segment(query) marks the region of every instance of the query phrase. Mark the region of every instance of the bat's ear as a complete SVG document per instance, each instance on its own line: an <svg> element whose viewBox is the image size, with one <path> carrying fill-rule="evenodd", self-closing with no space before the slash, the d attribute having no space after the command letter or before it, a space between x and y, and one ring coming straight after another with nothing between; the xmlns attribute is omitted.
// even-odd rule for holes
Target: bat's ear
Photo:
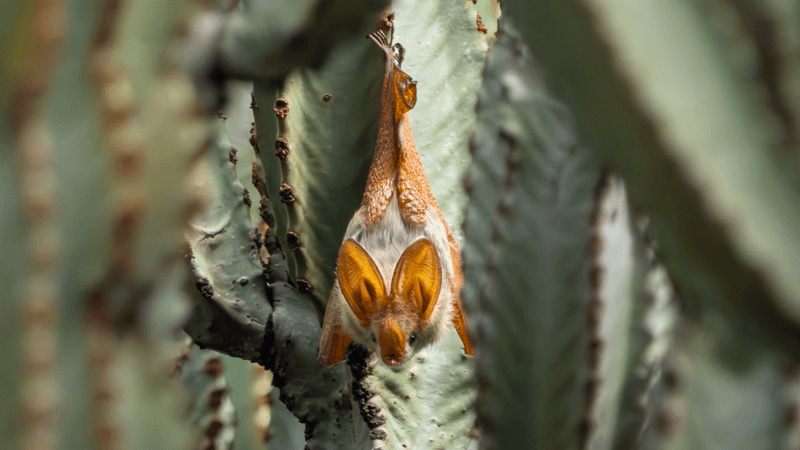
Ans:
<svg viewBox="0 0 800 450"><path fill-rule="evenodd" d="M392 292L396 299L402 299L404 303L419 311L421 321L425 323L429 320L438 299L442 284L442 270L441 263L436 250L431 240L427 238L423 238L414 242L404 251L395 269L392 282Z"/></svg>
<svg viewBox="0 0 800 450"><path fill-rule="evenodd" d="M346 352L351 342L351 338L345 334L343 334L338 326L332 325L332 321L326 314L320 345L320 349L318 359L321 364L327 367L344 360L346 357Z"/></svg>
<svg viewBox="0 0 800 450"><path fill-rule="evenodd" d="M369 326L370 320L376 315L383 310L386 305L386 293L382 277L374 261L359 244L348 238L340 248L337 263L337 275L342 294L350 307L359 320L362 326Z"/></svg>

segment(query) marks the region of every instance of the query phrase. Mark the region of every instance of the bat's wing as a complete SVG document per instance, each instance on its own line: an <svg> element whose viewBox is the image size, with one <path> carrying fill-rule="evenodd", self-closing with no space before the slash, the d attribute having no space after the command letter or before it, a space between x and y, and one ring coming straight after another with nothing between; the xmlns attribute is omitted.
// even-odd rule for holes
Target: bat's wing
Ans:
<svg viewBox="0 0 800 450"><path fill-rule="evenodd" d="M451 288L453 299L453 304L454 312L452 321L455 328L464 345L464 350L467 355L474 355L474 350L469 336L466 319L461 303L460 294L463 283L463 274L461 265L460 252L452 234L448 234L448 240L450 243L450 250L454 274L454 279Z"/></svg>
<svg viewBox="0 0 800 450"><path fill-rule="evenodd" d="M319 362L326 367L342 361L346 358L346 352L351 342L351 338L346 334L342 330L338 324L341 312L339 308L346 307L338 286L334 286L328 305L324 320L318 358Z"/></svg>

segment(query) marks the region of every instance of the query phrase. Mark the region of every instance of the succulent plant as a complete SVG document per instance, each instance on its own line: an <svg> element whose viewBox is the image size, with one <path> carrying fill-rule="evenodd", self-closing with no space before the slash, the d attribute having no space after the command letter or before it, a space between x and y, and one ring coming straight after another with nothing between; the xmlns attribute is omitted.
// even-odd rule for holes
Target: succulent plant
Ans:
<svg viewBox="0 0 800 450"><path fill-rule="evenodd" d="M800 201L797 171L800 151L796 2L738 0L618 3L611 0L511 0L497 1L341 0L202 2L10 0L0 15L0 94L4 101L0 132L0 258L2 354L0 381L9 395L0 410L4 448L431 449L448 448L671 449L790 449L800 445L798 366L800 355ZM354 343L345 361L326 368L317 361L322 319L336 273L336 256L348 223L359 206L375 146L383 55L365 36L380 28L404 47L403 68L417 83L417 104L408 116L433 193L462 250L465 283L461 293L477 355L465 355L455 329L395 367Z"/></svg>

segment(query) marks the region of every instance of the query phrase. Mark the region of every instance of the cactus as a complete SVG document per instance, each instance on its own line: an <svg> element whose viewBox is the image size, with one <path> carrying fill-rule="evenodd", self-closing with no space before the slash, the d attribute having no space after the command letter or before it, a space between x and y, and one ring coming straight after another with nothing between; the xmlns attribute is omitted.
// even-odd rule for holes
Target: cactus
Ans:
<svg viewBox="0 0 800 450"><path fill-rule="evenodd" d="M590 449L795 448L799 434L797 385L800 327L798 160L800 99L797 94L797 6L790 2L680 0L667 10L645 1L623 7L610 0L504 0L502 15L497 1L347 0L191 2L10 0L0 15L0 94L4 101L0 132L0 270L4 365L0 381L11 395L0 409L4 448L294 448L325 449L543 448ZM465 355L455 329L395 367L355 343L343 362L324 368L317 360L323 315L336 274L337 249L363 192L376 138L382 55L364 36L378 28L405 47L403 70L420 83L410 125L434 194L463 252L465 280L462 296L477 354Z"/></svg>
<svg viewBox="0 0 800 450"><path fill-rule="evenodd" d="M178 385L168 378L168 361L179 347L174 338L188 312L188 266L180 254L182 229L200 200L189 189L188 181L196 168L194 155L202 146L206 128L195 107L195 97L189 79L167 59L160 60L173 41L164 33L186 20L177 13L162 15L152 2L95 4L85 2L33 1L8 5L15 9L3 34L4 101L3 130L4 215L2 235L14 239L1 261L9 295L2 296L4 320L9 320L8 356L15 362L1 372L11 395L2 413L5 448L159 448L161 439L179 447L189 442L190 429L176 404L181 397ZM167 95L171 102L157 101Z"/></svg>

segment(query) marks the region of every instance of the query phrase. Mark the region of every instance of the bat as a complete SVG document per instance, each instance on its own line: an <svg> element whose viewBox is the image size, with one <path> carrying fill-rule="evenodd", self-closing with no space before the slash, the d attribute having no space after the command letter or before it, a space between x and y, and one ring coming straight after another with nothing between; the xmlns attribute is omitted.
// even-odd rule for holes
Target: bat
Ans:
<svg viewBox="0 0 800 450"><path fill-rule="evenodd" d="M424 171L413 139L408 113L416 104L416 82L400 68L405 52L400 44L391 45L382 30L367 36L385 53L385 68L382 86L378 133L374 154L361 204L348 226L337 260L337 274L325 314L318 358L321 364L329 366L345 359L347 349L352 341L380 354L384 363L393 366L401 364L420 349L437 341L453 323L468 355L474 353L460 299L460 290L463 283L459 248L437 204Z"/></svg>

